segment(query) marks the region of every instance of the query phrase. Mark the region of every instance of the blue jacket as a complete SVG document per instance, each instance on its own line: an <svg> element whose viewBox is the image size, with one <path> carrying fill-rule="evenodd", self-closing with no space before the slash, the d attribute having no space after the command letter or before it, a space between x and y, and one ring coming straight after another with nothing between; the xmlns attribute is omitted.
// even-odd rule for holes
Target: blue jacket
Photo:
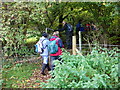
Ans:
<svg viewBox="0 0 120 90"><path fill-rule="evenodd" d="M40 40L45 40L41 43L43 43L44 50L42 54L39 55L43 56L48 56L49 55L48 48L49 43L50 43L48 39L44 37L41 37Z"/></svg>
<svg viewBox="0 0 120 90"><path fill-rule="evenodd" d="M83 26L82 25L80 21L76 26L76 31L85 31Z"/></svg>
<svg viewBox="0 0 120 90"><path fill-rule="evenodd" d="M80 21L76 26L76 31L80 31L81 25Z"/></svg>

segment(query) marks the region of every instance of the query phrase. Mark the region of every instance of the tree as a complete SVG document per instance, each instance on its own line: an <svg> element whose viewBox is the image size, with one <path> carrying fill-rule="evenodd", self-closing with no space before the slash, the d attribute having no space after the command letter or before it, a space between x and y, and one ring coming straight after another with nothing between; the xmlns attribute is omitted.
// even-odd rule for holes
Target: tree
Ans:
<svg viewBox="0 0 120 90"><path fill-rule="evenodd" d="M7 3L2 3L2 7L1 9L3 13L2 20L2 29L7 33L2 34L2 38L6 38L5 39L7 42L6 46L8 47L12 47L14 49L16 48L20 50L23 47L21 46L25 46L25 40L29 37L36 37L36 36L40 37L40 33L44 31L46 27L54 29L57 29L62 27L62 24L61 24L63 20L66 20L66 22L71 23L75 28L75 26L80 18L81 19L83 20L83 26L85 26L85 24L92 21L93 22L98 26L99 30L97 31L91 31L87 33L85 32L84 38L90 39L91 43L94 43L94 41L98 41L99 43L112 44L117 44L120 38L119 37L119 30L118 26L119 14L118 8L119 10L119 3L103 2L90 2L86 3L80 2L46 2L48 3L42 2L39 3L35 2L13 2L9 3L5 2ZM65 37L63 33L62 38L64 42ZM91 35L89 36L91 37L86 37L87 34ZM12 53L12 51L14 50L10 49ZM51 31L47 32L50 33L51 33Z"/></svg>

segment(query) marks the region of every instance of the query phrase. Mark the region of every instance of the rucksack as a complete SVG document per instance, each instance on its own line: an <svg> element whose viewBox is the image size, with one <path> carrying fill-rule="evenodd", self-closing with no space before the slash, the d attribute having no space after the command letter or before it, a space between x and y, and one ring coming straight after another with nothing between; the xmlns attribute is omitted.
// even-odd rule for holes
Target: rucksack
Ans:
<svg viewBox="0 0 120 90"><path fill-rule="evenodd" d="M48 46L48 50L50 54L54 54L58 52L58 45L55 43L57 42L59 38L54 39L56 40L50 41L50 44Z"/></svg>
<svg viewBox="0 0 120 90"><path fill-rule="evenodd" d="M35 48L35 52L42 54L45 48L43 46L43 42L45 39L44 40L40 40L36 43Z"/></svg>
<svg viewBox="0 0 120 90"><path fill-rule="evenodd" d="M71 24L67 24L68 28L68 31L71 31L69 32L73 31L73 26Z"/></svg>
<svg viewBox="0 0 120 90"><path fill-rule="evenodd" d="M80 31L85 31L84 27L82 27L81 26Z"/></svg>

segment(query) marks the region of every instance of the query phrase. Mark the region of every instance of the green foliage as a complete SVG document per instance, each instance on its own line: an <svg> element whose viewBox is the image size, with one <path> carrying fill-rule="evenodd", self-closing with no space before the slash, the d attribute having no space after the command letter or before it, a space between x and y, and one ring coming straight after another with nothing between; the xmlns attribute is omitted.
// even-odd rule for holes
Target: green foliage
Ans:
<svg viewBox="0 0 120 90"><path fill-rule="evenodd" d="M41 36L41 32L44 31L46 27L50 28L55 29L62 26L61 24L64 19L67 23L71 23L75 28L75 26L78 22L79 18L80 19L84 21L82 23L84 27L86 23L93 21L99 29L99 31L87 32L86 31L82 37L83 37L87 40L88 39L93 42L92 43L96 41L102 44L104 43L109 44L118 44L119 38L119 30L118 26L119 16L119 5L118 3L106 2L90 2L86 3L80 2L60 2L62 3L56 2L50 2L46 3L42 2L39 3L35 2L13 2L9 3L5 2L7 3L3 3L2 8L0 8L0 9L3 13L2 18L1 17L2 24L0 24L2 27L3 32L2 33L2 38L6 41L5 46L6 55L11 56L11 55L16 56L21 56L25 54L28 54L24 52L29 52L28 48L26 47L26 43L30 45L29 46L33 47L33 45L36 41L36 39L29 39L32 38L37 38L37 39ZM65 42L65 34L61 32L62 36L63 42ZM47 32L50 34L53 32L49 31ZM82 39L84 43L84 41L86 40Z"/></svg>
<svg viewBox="0 0 120 90"><path fill-rule="evenodd" d="M118 57L120 53L116 53L116 50L118 51L118 49L109 50L100 48L101 49L95 49L89 54L85 56L83 56L75 55L77 56L71 55L67 52L64 52L62 56L62 60L63 60L62 64L59 63L62 61L57 61L56 59L55 64L56 66L54 71L52 72L51 73L54 78L48 79L49 83L44 83L43 82L42 87L49 88L117 88L119 83L118 82Z"/></svg>
<svg viewBox="0 0 120 90"><path fill-rule="evenodd" d="M38 65L39 64L33 64L35 63L31 64L29 62L29 66L28 63L25 63L21 64L17 64L14 66L13 64L11 68L7 69L6 66L8 65L3 65L2 75L2 79L4 79L0 81L0 85L2 81L3 84L2 85L3 88L21 88L17 86L19 85L16 84L26 83L24 82L30 77L33 72L34 69L39 68ZM38 82L37 80L36 82Z"/></svg>
<svg viewBox="0 0 120 90"><path fill-rule="evenodd" d="M20 63L19 65L19 63L14 66L19 67L20 67L24 64Z"/></svg>
<svg viewBox="0 0 120 90"><path fill-rule="evenodd" d="M21 3L3 3L2 8L1 10L3 11L2 22L3 22L2 26L4 31L4 33L2 33L2 38L4 38L6 42L4 45L5 56L12 56L16 57L26 55L31 55L29 54L34 52L33 48L31 49L30 49L25 45L27 44L32 44L28 46L33 47L34 47L33 44L35 44L36 40L29 42L29 39L26 38L37 37L36 35L40 36L40 29L42 32L42 30L44 26L44 19L43 12L41 11L44 7L39 3L31 3L23 2ZM42 6L43 8L40 7ZM30 32L31 30L31 34ZM30 52L31 51L33 52Z"/></svg>
<svg viewBox="0 0 120 90"><path fill-rule="evenodd" d="M35 43L39 40L35 37L31 37L30 39L29 37L26 41L26 44L30 44Z"/></svg>
<svg viewBox="0 0 120 90"><path fill-rule="evenodd" d="M0 87L2 87L3 80L0 80Z"/></svg>
<svg viewBox="0 0 120 90"><path fill-rule="evenodd" d="M60 25L62 20L65 20L75 26L80 18L84 21L82 23L84 27L86 25L85 24L91 21L95 22L95 23L99 29L99 31L95 31L85 32L83 36L84 37L88 39L93 42L98 41L96 42L102 43L106 42L111 44L115 44L119 43L119 35L120 33L118 25L119 19L120 21L119 14L119 3L105 2L90 2L86 3L80 2L61 2L63 3L55 2L57 3L51 2L46 3L42 2L41 3L33 2L4 2L6 3L2 3L2 7L0 9L2 12L2 18L0 18L2 22L0 25L0 29L4 30L0 33L0 34L4 42L4 48L5 56L12 56L16 57L23 56L30 56L34 51L33 44L38 40L41 35L41 31L45 31L46 26L47 27L55 29ZM103 50L104 52L93 50L93 51L90 55L84 56L72 56L66 52L62 56L64 61L62 65L59 64L59 62L55 62L57 63L55 71L53 72L56 77L50 81L50 84L48 84L48 87L61 87L59 88L80 87L85 88L90 87L94 88L99 87L116 87L118 83L117 82L117 67L118 63L117 60L117 56L115 57L116 54L114 50L112 51ZM9 69L13 67L9 64L3 66L4 68L5 69ZM19 69L19 68L25 66L20 64L16 64L15 68ZM63 41L64 43L65 39L65 35L62 35ZM18 71L19 75L22 72L20 69L20 73ZM49 30L48 33L52 33ZM16 74L14 70L12 72ZM27 45L28 45L29 43L29 49ZM12 83L12 79L11 82L9 83ZM3 81L6 82L6 80Z"/></svg>
<svg viewBox="0 0 120 90"><path fill-rule="evenodd" d="M11 65L9 63L8 65L5 65L2 67L7 69L11 67Z"/></svg>
<svg viewBox="0 0 120 90"><path fill-rule="evenodd" d="M37 83L41 83L41 81L39 80L34 81Z"/></svg>

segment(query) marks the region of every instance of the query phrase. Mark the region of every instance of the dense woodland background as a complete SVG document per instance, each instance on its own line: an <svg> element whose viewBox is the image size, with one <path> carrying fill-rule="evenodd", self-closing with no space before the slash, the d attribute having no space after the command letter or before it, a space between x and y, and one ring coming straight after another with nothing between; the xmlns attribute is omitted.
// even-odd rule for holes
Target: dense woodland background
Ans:
<svg viewBox="0 0 120 90"><path fill-rule="evenodd" d="M118 70L118 64L119 64L118 60L120 55L119 54L120 50L116 48L109 50L105 48L97 47L91 49L93 50L89 53L81 55L83 56L77 55L71 55L70 53L63 49L63 53L62 58L63 62L61 65L59 61L56 61L56 67L54 71L50 75L44 76L40 75L41 65L41 61L37 59L39 55L34 52L34 46L41 36L41 33L45 31L46 28L57 29L62 27L62 21L64 20L74 26L74 36L76 31L75 27L78 22L78 20L82 19L82 24L85 28L85 24L90 22L94 22L98 29L99 30L94 30L82 32L82 44L97 44L95 45L103 44L107 46L108 44L115 45L120 45L120 34L119 25L120 17L119 19L120 13L120 3L116 2L60 2L62 3L56 2L47 2L49 3L41 2L5 2L0 4L0 11L3 13L0 17L0 43L2 48L0 54L2 58L2 63L0 67L4 67L0 71L0 77L3 77L0 81L0 85L4 88L38 88L42 87L49 88L118 88L120 85L119 81L120 73ZM60 32L60 36L65 44L65 36L64 32ZM48 31L50 37L53 31ZM51 75L55 76L55 78L51 78ZM47 81L49 78L49 83L46 83Z"/></svg>
<svg viewBox="0 0 120 90"><path fill-rule="evenodd" d="M56 2L57 3L51 2L46 3L44 2L39 3L35 2L9 2L4 2L6 3L2 3L1 8L2 14L2 18L0 18L2 22L1 25L0 37L3 42L3 46L5 46L4 49L9 48L9 51L15 51L15 54L19 49L22 50L24 45L26 49L26 43L28 47L29 46L33 47L34 43L38 40L41 35L41 32L46 30L44 29L47 28L57 29L62 27L61 23L64 20L74 26L74 36L75 34L75 26L80 18L82 21L82 23L83 27L86 23L90 22L94 22L98 29L99 30L95 31L82 32L82 42L85 43L91 42L92 44L96 43L103 44L119 44L120 36L120 32L118 23L120 19L119 16L120 7L120 3L114 2L60 2L62 3ZM62 31L60 35L64 43L65 40L65 36L63 32ZM51 31L48 31L49 34L51 34Z"/></svg>

